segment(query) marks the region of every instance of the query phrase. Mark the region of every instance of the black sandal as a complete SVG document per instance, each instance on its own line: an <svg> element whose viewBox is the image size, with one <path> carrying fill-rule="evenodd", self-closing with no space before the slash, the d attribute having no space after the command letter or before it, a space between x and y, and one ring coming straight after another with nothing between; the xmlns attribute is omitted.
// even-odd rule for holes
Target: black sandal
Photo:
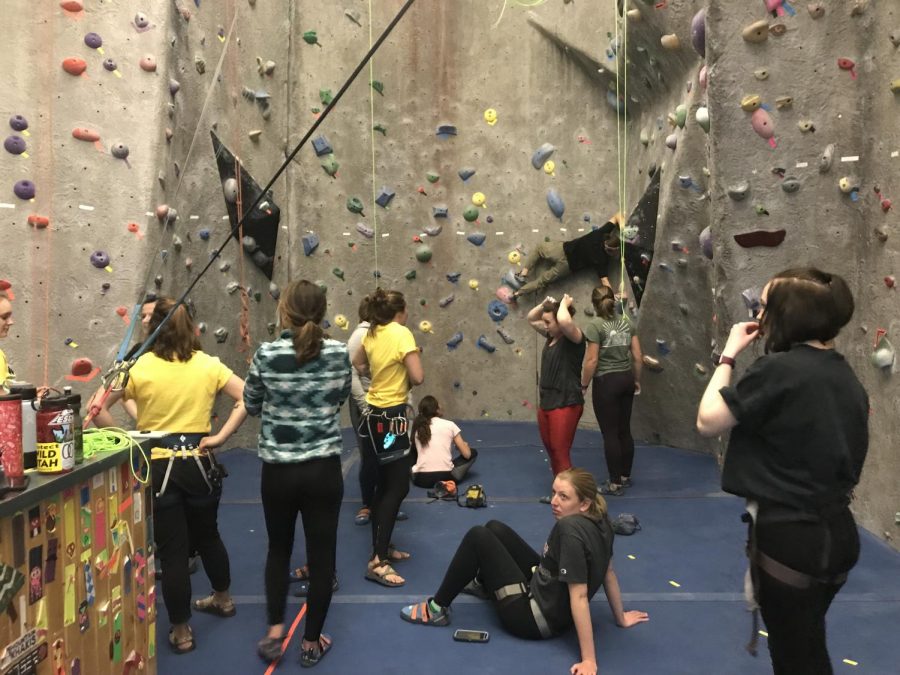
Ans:
<svg viewBox="0 0 900 675"><path fill-rule="evenodd" d="M331 638L324 633L320 635L317 647L310 648L305 650L301 648L301 655L300 662L302 667L312 667L318 664L327 652L331 649L332 645Z"/></svg>
<svg viewBox="0 0 900 675"><path fill-rule="evenodd" d="M188 638L184 638L180 640L176 639L174 633L174 628L170 628L168 636L168 641L170 649L176 654L185 654L194 651L196 647L195 640L192 631L189 626L188 630L190 634ZM189 645L190 646L185 648L185 645Z"/></svg>

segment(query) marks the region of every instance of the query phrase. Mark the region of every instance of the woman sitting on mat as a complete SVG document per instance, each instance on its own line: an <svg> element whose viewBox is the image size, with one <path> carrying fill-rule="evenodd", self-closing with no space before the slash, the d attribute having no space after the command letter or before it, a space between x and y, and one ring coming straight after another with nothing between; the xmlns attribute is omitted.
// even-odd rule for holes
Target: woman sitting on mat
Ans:
<svg viewBox="0 0 900 675"><path fill-rule="evenodd" d="M529 311L527 319L534 330L546 339L542 352L539 385L539 404L537 412L537 419L540 436L549 458L553 475L571 467L570 450L583 411L584 399L580 378L585 349L583 333L572 319L575 312L572 297L566 294L561 302L549 297ZM542 497L541 502L549 503L549 497Z"/></svg>
<svg viewBox="0 0 900 675"><path fill-rule="evenodd" d="M321 632L331 601L334 584L338 520L343 493L343 476L341 466L342 437L340 427L340 409L351 390L350 362L346 345L325 335L321 327L327 306L326 293L314 283L303 280L291 283L280 295L279 312L283 332L277 340L261 345L252 359L243 398L249 414L262 416L258 445L262 461L261 494L269 543L265 572L268 625L268 635L258 643L258 654L269 663L281 658L290 561L298 512L302 518L308 563L307 616L301 648L301 665L314 666L331 647L331 639Z"/></svg>
<svg viewBox="0 0 900 675"><path fill-rule="evenodd" d="M621 496L631 484L631 475L634 456L634 442L630 427L632 407L635 394L639 393L642 362L641 347L633 325L627 315L616 316L614 291L609 287L602 285L592 291L591 301L597 316L586 325L584 333L587 344L582 368L581 385L584 392L593 381L592 396L593 409L602 433L604 450L609 478L600 488L602 494Z"/></svg>
<svg viewBox="0 0 900 675"><path fill-rule="evenodd" d="M748 546L754 595L768 630L768 645L775 675L826 675L833 672L826 645L825 613L859 558L859 535L849 506L852 490L858 484L868 447L869 398L849 364L834 348L834 339L852 317L855 302L843 278L811 267L781 271L764 287L758 320L734 324L716 369L701 400L696 425L703 436L717 436L731 430L722 476L723 490L746 498L751 521ZM761 337L767 353L752 363L735 386L730 385L736 357ZM756 626L749 649L755 652Z"/></svg>
<svg viewBox="0 0 900 675"><path fill-rule="evenodd" d="M142 355L131 369L125 390L112 390L94 420L98 427L117 426L108 408L123 398L137 402L137 429L168 432L168 436L154 441L151 465L152 488L154 493L153 526L158 558L163 567L162 594L171 624L169 646L179 655L195 649L194 637L188 622L191 616L191 586L188 557L195 548L199 553L214 592L207 597L193 602L193 609L223 617L233 617L237 611L229 593L230 579L229 557L218 531L217 516L222 490L223 471L215 460L213 451L224 444L247 417L242 399L244 382L217 358L203 352L192 321L184 304L176 307L172 298L159 298L149 322L149 334L153 334L168 315L173 312L152 344L152 350ZM218 433L210 435L212 410L219 390L235 400L234 408Z"/></svg>
<svg viewBox="0 0 900 675"><path fill-rule="evenodd" d="M365 578L388 587L402 586L405 581L390 564L408 559L409 553L396 550L390 542L400 505L409 491L411 460L411 446L409 437L408 398L410 388L425 382L419 351L412 333L405 325L408 318L407 304L402 293L378 288L370 297L370 327L362 342L362 347L352 355L352 364L362 376L370 376L371 382L365 399L369 406L362 423L362 450L376 459L378 472L370 519L372 529L373 553L369 561Z"/></svg>
<svg viewBox="0 0 900 675"><path fill-rule="evenodd" d="M597 667L589 602L602 584L617 625L627 628L648 620L646 612L624 610L617 578L611 562L613 531L607 516L605 499L597 493L595 478L584 469L570 468L558 474L553 483L552 510L557 522L549 534L542 554L538 554L508 526L496 520L471 528L462 540L436 594L426 600L401 609L401 618L412 623L440 626L450 625L450 605L459 593L466 592L493 598L502 626L516 637L538 639L553 637L566 631L574 624L579 642L581 660L570 668L573 675L596 675Z"/></svg>
<svg viewBox="0 0 900 675"><path fill-rule="evenodd" d="M462 481L477 457L477 451L469 446L461 436L460 429L454 422L443 418L443 413L436 398L429 395L420 400L418 409L419 413L414 420L412 430L418 453L417 463L412 467L412 483L418 487L430 488L440 481L452 481L457 483ZM454 444L461 454L454 458L451 451Z"/></svg>

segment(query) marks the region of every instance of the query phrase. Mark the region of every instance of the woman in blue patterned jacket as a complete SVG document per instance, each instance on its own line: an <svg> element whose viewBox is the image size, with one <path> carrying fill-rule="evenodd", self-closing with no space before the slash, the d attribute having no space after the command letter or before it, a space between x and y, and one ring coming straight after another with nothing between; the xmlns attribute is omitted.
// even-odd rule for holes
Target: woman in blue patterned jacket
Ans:
<svg viewBox="0 0 900 675"><path fill-rule="evenodd" d="M313 283L303 280L291 283L281 294L279 313L283 331L277 340L261 345L254 356L245 384L244 401L248 414L263 416L259 437L259 456L263 460L261 492L269 543L265 574L269 631L257 646L260 656L270 663L281 656L290 564L297 514L302 516L309 570L308 610L301 650L301 665L314 666L331 646L331 639L321 632L332 597L339 510L344 492L340 458L342 442L339 420L340 407L350 394L351 379L350 363L346 345L327 337L320 326L326 312L326 293Z"/></svg>

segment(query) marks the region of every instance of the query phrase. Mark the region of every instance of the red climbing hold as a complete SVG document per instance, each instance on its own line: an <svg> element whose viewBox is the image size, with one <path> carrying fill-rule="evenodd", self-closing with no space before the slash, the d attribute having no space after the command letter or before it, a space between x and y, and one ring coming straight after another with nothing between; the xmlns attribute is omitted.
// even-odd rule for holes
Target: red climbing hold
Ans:
<svg viewBox="0 0 900 675"><path fill-rule="evenodd" d="M96 142L100 140L100 136L97 132L87 128L81 128L77 127L72 130L72 135L75 139L88 142Z"/></svg>
<svg viewBox="0 0 900 675"><path fill-rule="evenodd" d="M87 67L85 60L77 57L69 57L63 60L62 65L63 69L68 73L74 76L78 76L84 73Z"/></svg>
<svg viewBox="0 0 900 675"><path fill-rule="evenodd" d="M128 312L128 308L124 306L120 306L116 308L116 312L119 316L123 317L127 316Z"/></svg>
<svg viewBox="0 0 900 675"><path fill-rule="evenodd" d="M840 58L836 61L839 68L849 71L852 79L857 79L857 74L855 70L855 62L849 59L845 58Z"/></svg>
<svg viewBox="0 0 900 675"><path fill-rule="evenodd" d="M48 227L50 222L48 217L35 214L28 215L27 221L29 225L37 229L44 229Z"/></svg>
<svg viewBox="0 0 900 675"><path fill-rule="evenodd" d="M884 282L887 288L891 289L895 287L896 281L895 277L891 275L884 277Z"/></svg>
<svg viewBox="0 0 900 675"><path fill-rule="evenodd" d="M83 3L79 0L65 0L62 2L60 2L60 6L63 10L74 13L83 11Z"/></svg>
<svg viewBox="0 0 900 675"><path fill-rule="evenodd" d="M139 225L136 223L131 222L127 226L128 232L135 233L139 232Z"/></svg>
<svg viewBox="0 0 900 675"><path fill-rule="evenodd" d="M75 376L84 376L89 374L93 369L93 364L89 358L79 358L72 363L71 370L71 374Z"/></svg>

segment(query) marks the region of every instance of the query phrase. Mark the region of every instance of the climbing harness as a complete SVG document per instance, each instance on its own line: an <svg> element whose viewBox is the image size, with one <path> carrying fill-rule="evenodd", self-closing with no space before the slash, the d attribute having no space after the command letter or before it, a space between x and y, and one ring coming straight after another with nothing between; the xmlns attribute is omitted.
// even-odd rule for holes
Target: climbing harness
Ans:
<svg viewBox="0 0 900 675"><path fill-rule="evenodd" d="M371 438L379 464L387 464L408 455L412 447L409 435L410 424L409 419L405 413L374 412L370 409L360 427L364 427L363 437Z"/></svg>
<svg viewBox="0 0 900 675"><path fill-rule="evenodd" d="M158 498L164 495L167 488L174 463L177 459L186 460L193 459L211 495L221 488L223 480L227 473L222 465L216 461L214 453L201 449L196 445L206 434L174 434L158 441L171 447L155 447L151 449L151 461L168 461L163 479L159 491L154 495ZM209 462L209 468L205 467L200 458L206 458Z"/></svg>

